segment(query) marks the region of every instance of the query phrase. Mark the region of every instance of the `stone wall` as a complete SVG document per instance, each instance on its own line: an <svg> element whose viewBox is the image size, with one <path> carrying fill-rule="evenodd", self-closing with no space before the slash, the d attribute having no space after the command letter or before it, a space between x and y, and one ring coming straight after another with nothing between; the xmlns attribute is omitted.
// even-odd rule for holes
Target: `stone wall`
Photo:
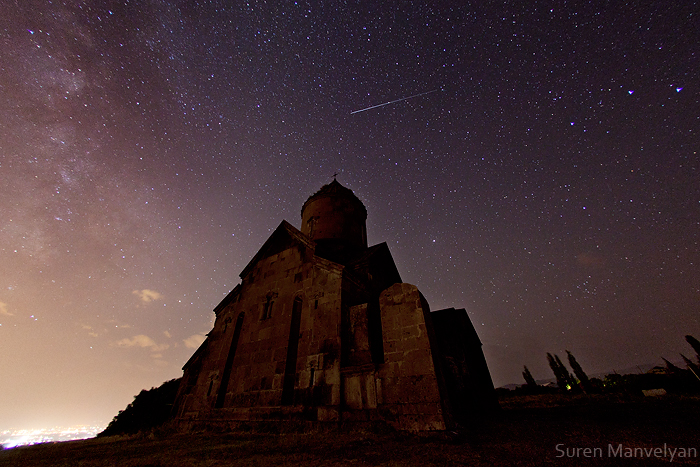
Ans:
<svg viewBox="0 0 700 467"><path fill-rule="evenodd" d="M214 327L208 338L208 343L196 383L182 411L181 416L218 418L217 409L225 409L227 418L237 418L230 410L234 407L244 419L252 415L243 408L282 406L285 387L285 372L293 378L292 393L286 405L340 406L340 323L342 267L317 257L305 257L303 248L291 248L260 260L244 279L238 296L218 314ZM244 317L233 359L229 362L230 374L224 375L233 340L237 319L242 313ZM298 333L290 334L295 299L301 299L301 312ZM296 339L297 349L295 362L291 370L287 368L288 347L291 339ZM228 376L224 394L220 396L224 376ZM338 416L325 410L322 417L331 418Z"/></svg>
<svg viewBox="0 0 700 467"><path fill-rule="evenodd" d="M379 408L383 418L398 429L414 431L431 430L443 430L451 426L451 419L443 404L445 399L441 393L440 371L430 347L435 348L429 309L426 302L416 287L407 283L395 284L381 293L379 300L383 335L384 361L377 373L377 399Z"/></svg>

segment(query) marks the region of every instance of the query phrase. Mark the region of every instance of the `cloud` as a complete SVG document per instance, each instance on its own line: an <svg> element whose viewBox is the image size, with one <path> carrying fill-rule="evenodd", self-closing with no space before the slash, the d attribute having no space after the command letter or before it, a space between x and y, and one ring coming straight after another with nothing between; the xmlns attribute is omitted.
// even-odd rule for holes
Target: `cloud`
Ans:
<svg viewBox="0 0 700 467"><path fill-rule="evenodd" d="M145 335L137 335L130 338L126 338L116 342L116 346L124 348L136 347L147 348L154 352L161 352L169 348L169 344L164 344L158 345L154 340L149 337Z"/></svg>
<svg viewBox="0 0 700 467"><path fill-rule="evenodd" d="M0 302L0 315L7 316L14 316L14 314L8 311L8 306L6 303L2 302Z"/></svg>
<svg viewBox="0 0 700 467"><path fill-rule="evenodd" d="M197 349L203 343L206 338L205 334L196 334L189 337L183 340L184 343L187 348L193 349Z"/></svg>
<svg viewBox="0 0 700 467"><path fill-rule="evenodd" d="M165 331L163 332L164 334L167 338L171 338L172 336L170 332L169 331Z"/></svg>
<svg viewBox="0 0 700 467"><path fill-rule="evenodd" d="M90 325L80 323L80 327L85 331L87 331L87 335L91 337L99 337L97 330L96 330ZM104 329L102 329L102 332L104 332Z"/></svg>
<svg viewBox="0 0 700 467"><path fill-rule="evenodd" d="M132 293L138 296L141 301L148 303L157 300L161 300L165 297L163 295L156 291L151 290L147 289L141 290L134 290Z"/></svg>

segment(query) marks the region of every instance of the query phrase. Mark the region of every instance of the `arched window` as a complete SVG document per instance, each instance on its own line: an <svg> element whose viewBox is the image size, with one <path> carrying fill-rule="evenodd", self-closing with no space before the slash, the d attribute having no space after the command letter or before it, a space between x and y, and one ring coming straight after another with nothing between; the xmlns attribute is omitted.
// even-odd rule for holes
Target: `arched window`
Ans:
<svg viewBox="0 0 700 467"><path fill-rule="evenodd" d="M232 320L231 317L227 317L224 322L224 328L222 332L223 333L225 334L227 330L227 328L229 324Z"/></svg>
<svg viewBox="0 0 700 467"><path fill-rule="evenodd" d="M272 306L273 308L274 300L273 302L274 295L271 293L266 296L266 300L263 305L263 309L261 317L261 320L265 320L271 318Z"/></svg>

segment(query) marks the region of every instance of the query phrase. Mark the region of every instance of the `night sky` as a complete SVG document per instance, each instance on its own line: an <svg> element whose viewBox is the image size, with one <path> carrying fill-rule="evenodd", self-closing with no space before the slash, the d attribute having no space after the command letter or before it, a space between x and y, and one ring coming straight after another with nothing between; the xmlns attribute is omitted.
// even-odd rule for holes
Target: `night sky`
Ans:
<svg viewBox="0 0 700 467"><path fill-rule="evenodd" d="M466 307L480 337L495 385L522 383L521 368L526 364L536 378L552 378L545 355L571 350L588 373L680 360L679 353L693 354L683 335L700 336L700 15L694 2L472 2L279 2L60 1L0 0L0 429L106 423L140 391L176 377L213 324L213 308L239 281L238 275L283 218L299 228L301 204L338 172L338 181L354 191L367 207L369 244L387 242L404 281L417 285L433 308ZM357 113L351 112L412 96L416 97Z"/></svg>

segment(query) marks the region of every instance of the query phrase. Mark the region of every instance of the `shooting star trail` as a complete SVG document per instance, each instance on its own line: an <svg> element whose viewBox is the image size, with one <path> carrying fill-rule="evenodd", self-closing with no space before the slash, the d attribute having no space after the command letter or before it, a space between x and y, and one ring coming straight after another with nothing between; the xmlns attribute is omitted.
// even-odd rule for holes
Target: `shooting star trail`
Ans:
<svg viewBox="0 0 700 467"><path fill-rule="evenodd" d="M354 114L373 109L381 107L395 103L418 97L432 93L442 89L443 88L440 88L421 93L406 97L391 101L377 105L354 111L349 114Z"/></svg>

